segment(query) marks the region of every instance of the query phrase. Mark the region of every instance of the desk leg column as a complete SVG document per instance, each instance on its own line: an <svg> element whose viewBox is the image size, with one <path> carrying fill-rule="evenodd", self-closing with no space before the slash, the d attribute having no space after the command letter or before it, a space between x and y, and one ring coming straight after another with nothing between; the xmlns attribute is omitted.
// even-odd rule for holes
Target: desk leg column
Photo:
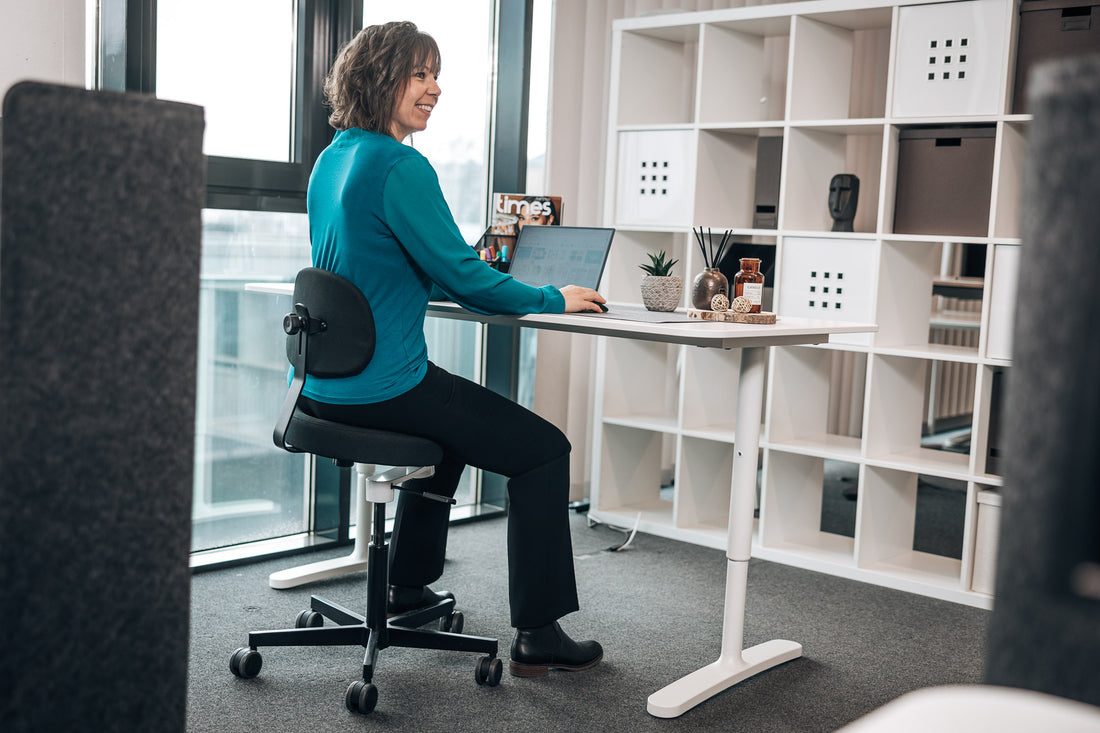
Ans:
<svg viewBox="0 0 1100 733"><path fill-rule="evenodd" d="M801 656L803 648L797 642L774 640L743 650L743 634L746 603L748 562L750 558L758 463L759 436L767 347L750 347L742 349L736 422L735 452L728 533L727 572L721 654L718 660L682 678L651 695L646 707L650 714L662 718L676 717L716 694L764 670Z"/></svg>
<svg viewBox="0 0 1100 733"><path fill-rule="evenodd" d="M355 500L357 528L352 552L347 556L330 560L326 560L275 572L269 575L269 586L276 589L285 589L295 587L323 579L365 570L368 566L368 555L372 522L371 505L366 499L366 491L367 477L373 473L375 467L371 464L355 464L356 478Z"/></svg>

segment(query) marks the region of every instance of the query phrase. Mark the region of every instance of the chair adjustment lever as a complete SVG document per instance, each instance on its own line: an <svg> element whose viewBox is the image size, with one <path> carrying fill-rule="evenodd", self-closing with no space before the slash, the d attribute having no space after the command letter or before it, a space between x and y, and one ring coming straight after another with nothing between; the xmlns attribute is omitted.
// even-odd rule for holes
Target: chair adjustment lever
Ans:
<svg viewBox="0 0 1100 733"><path fill-rule="evenodd" d="M398 490L405 491L419 495L426 499L448 504L453 505L458 504L456 499L441 495L402 486L395 486L394 488Z"/></svg>

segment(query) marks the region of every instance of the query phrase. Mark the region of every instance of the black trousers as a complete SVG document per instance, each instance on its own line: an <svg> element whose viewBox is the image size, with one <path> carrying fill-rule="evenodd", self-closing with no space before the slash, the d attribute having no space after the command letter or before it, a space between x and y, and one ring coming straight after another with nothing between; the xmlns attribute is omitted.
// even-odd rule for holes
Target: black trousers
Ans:
<svg viewBox="0 0 1100 733"><path fill-rule="evenodd" d="M522 628L545 625L579 609L576 587L568 514L569 464L570 443L558 428L523 407L475 383L449 373L429 362L427 375L419 385L403 395L377 404L337 405L302 398L302 408L317 417L367 427L390 430L429 438L443 446L444 456L433 477L417 480L418 489L449 497L455 494L461 473L467 464L508 477L508 542L509 594L512 626ZM443 573L450 506L400 491L391 543L390 584L406 586L426 585L437 581Z"/></svg>

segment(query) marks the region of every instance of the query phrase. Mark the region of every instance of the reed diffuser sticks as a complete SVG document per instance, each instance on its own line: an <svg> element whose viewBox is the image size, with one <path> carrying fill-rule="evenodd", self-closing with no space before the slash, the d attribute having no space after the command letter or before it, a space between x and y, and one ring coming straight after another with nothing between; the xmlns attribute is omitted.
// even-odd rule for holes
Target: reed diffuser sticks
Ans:
<svg viewBox="0 0 1100 733"><path fill-rule="evenodd" d="M715 239L711 229L707 226L704 238L704 227L692 228L703 258L705 268L717 268L721 262L728 245L733 241L733 230L727 229L722 235L717 247L714 246Z"/></svg>

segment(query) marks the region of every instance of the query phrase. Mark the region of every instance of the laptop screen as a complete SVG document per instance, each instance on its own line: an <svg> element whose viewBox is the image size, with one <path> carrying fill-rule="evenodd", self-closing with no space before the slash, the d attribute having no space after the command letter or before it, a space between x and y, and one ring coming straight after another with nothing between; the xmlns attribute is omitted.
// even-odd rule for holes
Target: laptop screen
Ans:
<svg viewBox="0 0 1100 733"><path fill-rule="evenodd" d="M508 272L515 278L526 284L538 287L550 285L560 288L570 284L594 289L598 288L615 229L610 228L572 227L557 225L545 226L529 225L520 230Z"/></svg>

